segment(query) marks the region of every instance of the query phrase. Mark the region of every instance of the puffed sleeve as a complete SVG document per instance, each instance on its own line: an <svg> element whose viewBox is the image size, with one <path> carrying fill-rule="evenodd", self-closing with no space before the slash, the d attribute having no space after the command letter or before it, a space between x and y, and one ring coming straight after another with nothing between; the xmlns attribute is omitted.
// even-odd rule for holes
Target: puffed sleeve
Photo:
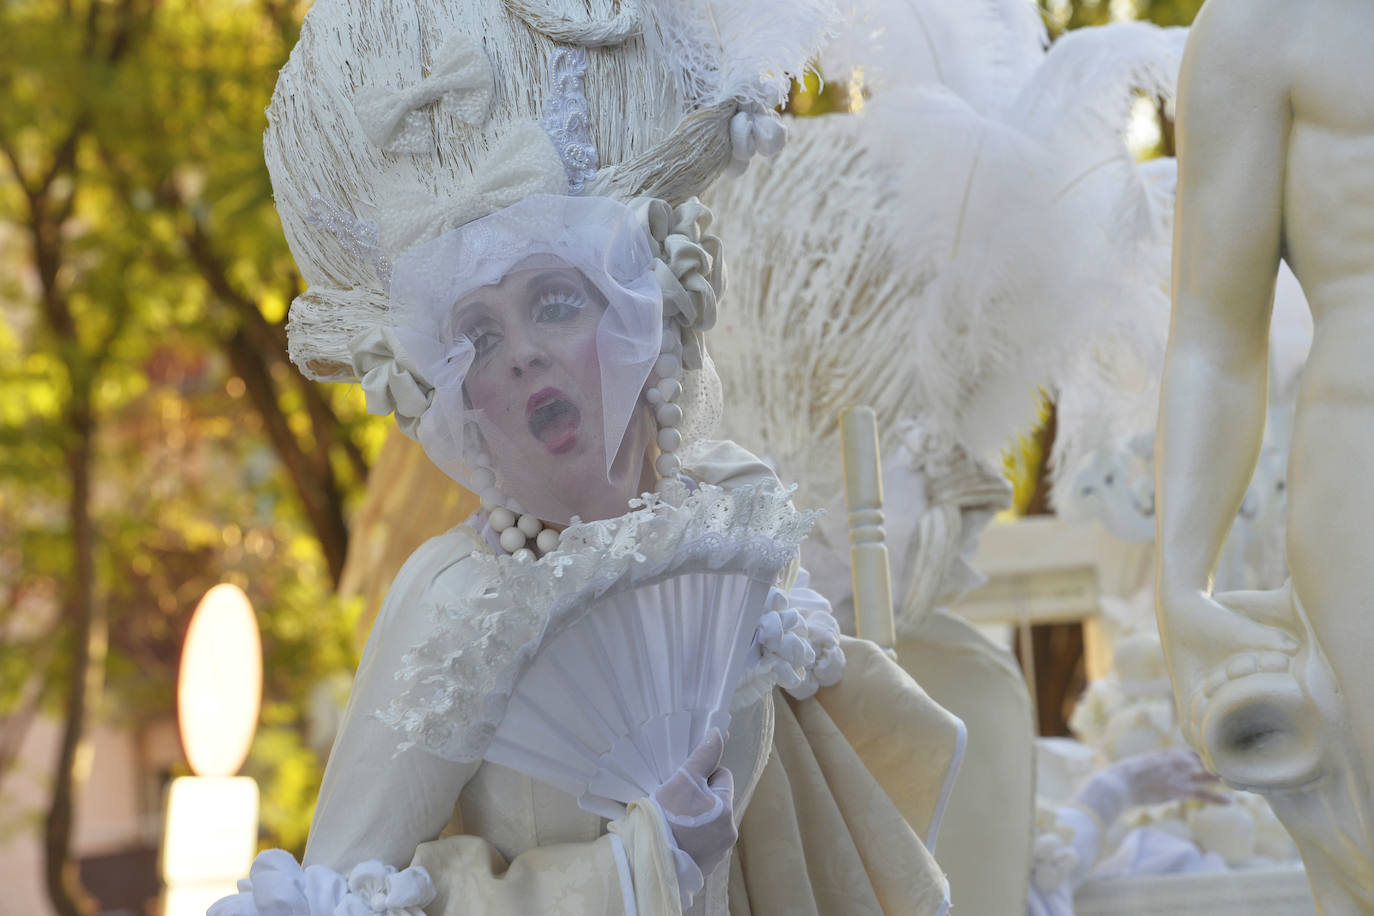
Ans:
<svg viewBox="0 0 1374 916"><path fill-rule="evenodd" d="M629 814L609 826L610 832L593 841L531 848L509 862L480 836L458 835L439 839L462 789L481 763L454 763L415 746L399 752L400 736L374 716L395 697L406 653L425 638L432 624L427 608L446 594L462 590L468 577L465 566L477 541L466 529L457 529L423 544L397 576L370 635L326 770L300 876L307 892L315 869L336 875L379 913L425 913L429 916L510 916L540 912L659 915L678 912L678 892L666 827L654 805L631 805Z"/></svg>
<svg viewBox="0 0 1374 916"><path fill-rule="evenodd" d="M457 529L423 544L404 565L388 593L371 632L356 675L342 723L328 761L304 857L304 865L321 864L344 873L362 861L375 860L399 867L408 863L419 843L436 838L448 821L460 790L478 767L478 763L454 763L415 747L398 752L399 735L374 717L397 693L396 675L408 650L422 640L431 625L425 607L436 579L462 577L462 568L475 543L463 529Z"/></svg>

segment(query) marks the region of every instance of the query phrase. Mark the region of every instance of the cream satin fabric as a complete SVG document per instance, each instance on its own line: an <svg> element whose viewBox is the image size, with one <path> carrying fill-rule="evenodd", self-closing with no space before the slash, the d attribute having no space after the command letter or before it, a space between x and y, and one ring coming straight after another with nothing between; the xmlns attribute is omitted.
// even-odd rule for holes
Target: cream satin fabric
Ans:
<svg viewBox="0 0 1374 916"><path fill-rule="evenodd" d="M728 912L734 916L938 916L946 911L945 876L919 837L937 816L959 740L959 722L932 701L873 644L846 638L846 679L803 702L773 693L776 723L769 757L743 817L729 875ZM612 849L606 835L590 842L535 846L508 862L489 843L462 834L419 846L412 864L426 866L440 894L425 911L431 916L550 913L615 914L624 912ZM641 810L612 827L623 837L634 877L636 907L642 916L667 916L678 913L672 864L651 815ZM693 910L725 913L703 905Z"/></svg>
<svg viewBox="0 0 1374 916"><path fill-rule="evenodd" d="M937 916L945 911L944 877L922 842L938 812L960 744L961 725L872 644L845 639L847 662L844 680L803 702L777 692L735 715L724 758L736 776L741 837L729 870L718 868L690 911L695 914L826 916L879 913ZM478 544L460 528L423 546L397 578L372 634L326 775L305 860L343 871L368 858L427 868L439 893L427 916L528 916L544 914L625 914L619 867L606 822L577 808L573 798L496 764L454 764L415 749L396 754L396 736L371 716L409 645L423 633L424 604L468 582L463 557ZM614 825L624 844L638 916L677 916L675 871L656 814L638 807ZM692 464L692 476L719 485L743 484L772 472L733 443L720 443Z"/></svg>
<svg viewBox="0 0 1374 916"><path fill-rule="evenodd" d="M961 727L959 721L938 706L874 644L845 637L842 644L847 656L845 677L838 685L821 689L813 699L797 702L775 691L776 719L772 754L743 819L731 875L729 912L735 916L858 916L862 914L929 916L947 911L947 886L942 872L920 838L938 815L947 787L946 777L958 755Z"/></svg>

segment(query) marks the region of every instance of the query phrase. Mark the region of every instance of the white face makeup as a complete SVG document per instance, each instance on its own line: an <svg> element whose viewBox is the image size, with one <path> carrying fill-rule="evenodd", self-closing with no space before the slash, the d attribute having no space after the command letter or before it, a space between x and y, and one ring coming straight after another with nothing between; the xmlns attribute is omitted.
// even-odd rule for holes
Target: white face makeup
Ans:
<svg viewBox="0 0 1374 916"><path fill-rule="evenodd" d="M645 453L653 428L647 409L636 409L616 460L607 471L598 333L608 303L599 290L576 269L552 262L510 271L498 283L482 287L462 298L454 308L453 332L472 342L474 355L464 383L465 400L473 412L502 489L533 511L551 489L584 520L623 514L628 499L640 492Z"/></svg>
<svg viewBox="0 0 1374 916"><path fill-rule="evenodd" d="M490 503L552 523L567 523L574 514L588 521L624 514L627 501L655 485L644 460L656 435L655 418L645 401L645 386L666 342L664 302L649 241L635 211L608 198L534 196L451 231L395 258L391 284L391 328L407 367L433 390L419 408L413 434L437 466Z"/></svg>

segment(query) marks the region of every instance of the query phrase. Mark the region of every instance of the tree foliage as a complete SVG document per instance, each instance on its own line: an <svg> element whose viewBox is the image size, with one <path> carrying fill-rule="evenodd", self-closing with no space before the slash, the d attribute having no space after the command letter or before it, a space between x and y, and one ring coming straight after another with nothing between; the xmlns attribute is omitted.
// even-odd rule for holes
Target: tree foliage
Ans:
<svg viewBox="0 0 1374 916"><path fill-rule="evenodd" d="M1203 0L1037 0L1054 36L1065 30L1084 26L1101 25L1114 20L1133 19L1149 21L1162 26L1190 26Z"/></svg>
<svg viewBox="0 0 1374 916"><path fill-rule="evenodd" d="M43 707L65 719L71 741L54 779L55 799L71 784L77 744L90 716L136 722L172 712L178 651L192 608L208 587L226 579L244 586L259 611L264 638L270 725L300 731L309 687L327 673L352 669L352 609L332 597L347 547L346 515L386 428L366 415L358 393L309 384L285 362L284 317L300 285L275 214L261 152L265 104L299 27L300 7L279 0L13 0L0 6L0 373L0 779L33 716ZM266 740L253 763L268 779L266 809L274 808L273 779L318 779L318 766L275 752ZM58 861L49 880L59 912L79 912L83 904L68 866ZM71 810L49 817L49 859L65 857ZM305 811L297 799L267 820L296 840Z"/></svg>

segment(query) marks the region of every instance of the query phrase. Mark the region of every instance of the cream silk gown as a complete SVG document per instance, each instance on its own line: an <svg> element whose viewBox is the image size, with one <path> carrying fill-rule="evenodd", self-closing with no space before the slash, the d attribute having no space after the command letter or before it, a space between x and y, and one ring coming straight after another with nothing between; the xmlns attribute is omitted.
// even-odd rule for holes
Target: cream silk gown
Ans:
<svg viewBox="0 0 1374 916"><path fill-rule="evenodd" d="M637 913L646 916L681 912L665 824L652 805L631 805L628 815L612 823L579 808L574 797L493 762L454 763L414 746L398 752L398 734L374 716L395 692L404 656L433 626L426 609L474 587L471 556L490 549L471 527L461 526L422 545L396 578L371 633L322 786L304 862L343 872L373 858L398 868L421 864L431 875L438 896L423 908L428 916ZM963 744L962 724L930 699L906 673L871 643L841 638L846 660L842 680L803 701L769 688L734 713L722 763L734 774L739 840L731 857L711 874L688 912L745 916L854 916L885 913L939 916L948 910L948 886L929 849ZM735 444L723 441L703 450L686 473L697 481L729 489L771 479L769 468Z"/></svg>

